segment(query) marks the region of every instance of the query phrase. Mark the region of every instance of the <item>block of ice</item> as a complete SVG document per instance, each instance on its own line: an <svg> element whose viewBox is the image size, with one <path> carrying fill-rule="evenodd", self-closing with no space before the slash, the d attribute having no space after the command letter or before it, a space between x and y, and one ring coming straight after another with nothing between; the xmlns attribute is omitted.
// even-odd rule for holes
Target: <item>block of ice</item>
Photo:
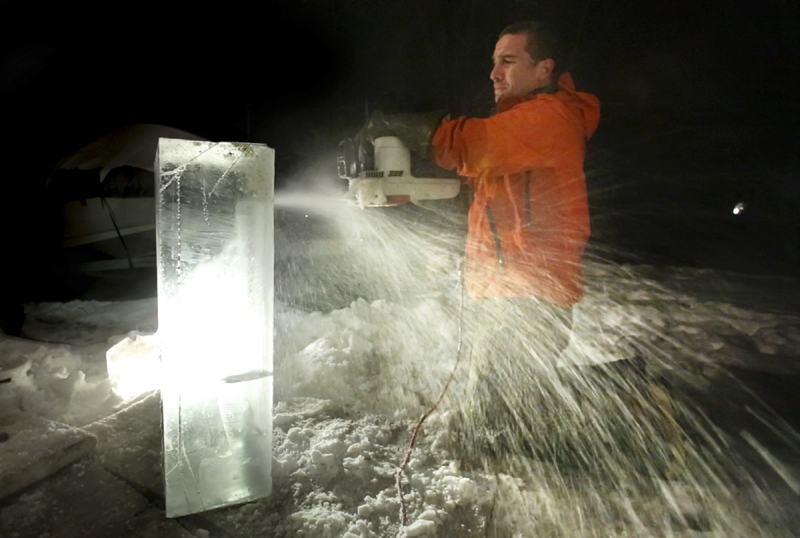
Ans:
<svg viewBox="0 0 800 538"><path fill-rule="evenodd" d="M132 399L144 393L160 387L160 367L158 351L154 335L143 335L133 330L129 335L106 351L106 365L109 378L115 381L115 393L125 400Z"/></svg>
<svg viewBox="0 0 800 538"><path fill-rule="evenodd" d="M162 365L162 394L166 507L168 518L267 496L271 489L273 310L273 237L274 151L264 145L202 142L161 138L155 164L157 187L158 296L159 340Z"/></svg>

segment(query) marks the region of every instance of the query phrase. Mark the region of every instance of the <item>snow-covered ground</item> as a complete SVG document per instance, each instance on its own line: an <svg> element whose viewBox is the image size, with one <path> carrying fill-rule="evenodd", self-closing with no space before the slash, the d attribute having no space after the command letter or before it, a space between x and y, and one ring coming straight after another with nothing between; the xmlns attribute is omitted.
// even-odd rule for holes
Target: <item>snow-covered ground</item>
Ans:
<svg viewBox="0 0 800 538"><path fill-rule="evenodd" d="M260 501L169 521L164 518L160 466L160 412L157 392L123 402L106 373L105 351L123 339L144 358L142 342L156 327L156 299L110 302L82 301L28 305L23 339L0 335L0 367L7 382L0 384L0 427L5 433L0 455L7 462L13 438L28 430L45 433L24 442L32 454L54 428L39 430L42 418L89 431L98 441L77 463L1 501L0 536L267 536L271 537L498 536L800 536L800 435L773 412L764 398L738 381L747 371L777 373L784 380L800 375L800 316L780 308L780 301L744 307L735 297L759 281L702 270L674 270L590 263L587 296L576 309L574 333L568 354L582 362L645 357L670 381L683 450L664 454L678 469L666 480L656 465L634 465L638 444L625 449L608 432L621 422L646 445L660 439L651 423L660 415L641 402L644 413L623 413L618 394L589 394L557 418L584 449L587 465L572 467L557 459L519 455L487 462L460 461L445 427L461 396L467 361L460 362L448 399L424 422L401 483L408 519L404 527L394 474L408 447L411 431L423 411L436 399L457 361L458 318L455 298L437 293L400 301L358 299L345 308L312 312L278 303L274 434L273 495ZM710 287L691 284L710 280L725 283L725 296L714 296Z"/></svg>

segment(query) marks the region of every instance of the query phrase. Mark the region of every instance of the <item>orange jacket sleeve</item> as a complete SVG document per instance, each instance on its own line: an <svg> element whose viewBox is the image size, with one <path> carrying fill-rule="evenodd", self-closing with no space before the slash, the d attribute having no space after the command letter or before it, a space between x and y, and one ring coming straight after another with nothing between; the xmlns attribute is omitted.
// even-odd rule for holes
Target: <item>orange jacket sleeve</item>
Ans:
<svg viewBox="0 0 800 538"><path fill-rule="evenodd" d="M457 170L460 175L470 177L495 177L540 168L553 167L571 157L582 159L585 141L584 127L566 112L563 105L552 99L541 99L525 103L488 118L476 118L460 117L454 120L444 120L435 133L432 143L432 157L438 165L448 169Z"/></svg>

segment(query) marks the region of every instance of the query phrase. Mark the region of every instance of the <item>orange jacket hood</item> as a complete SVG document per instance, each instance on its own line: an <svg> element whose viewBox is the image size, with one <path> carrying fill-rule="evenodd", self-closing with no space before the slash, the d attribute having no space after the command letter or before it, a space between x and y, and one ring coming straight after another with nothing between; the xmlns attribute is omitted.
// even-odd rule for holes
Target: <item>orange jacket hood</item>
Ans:
<svg viewBox="0 0 800 538"><path fill-rule="evenodd" d="M575 111L583 118L585 128L584 130L587 140L594 134L598 127L600 119L600 106L599 99L594 95L584 92L577 91L573 80L569 73L563 73L558 80L558 88L564 94L560 97L567 104L569 108Z"/></svg>
<svg viewBox="0 0 800 538"><path fill-rule="evenodd" d="M587 141L595 132L600 122L600 103L597 97L589 93L577 91L574 82L570 73L563 73L559 78L557 84L558 91L554 94L536 93L504 99L498 103L495 112L500 113L508 110L521 103L536 98L553 98L562 102L575 114L583 120L585 137Z"/></svg>

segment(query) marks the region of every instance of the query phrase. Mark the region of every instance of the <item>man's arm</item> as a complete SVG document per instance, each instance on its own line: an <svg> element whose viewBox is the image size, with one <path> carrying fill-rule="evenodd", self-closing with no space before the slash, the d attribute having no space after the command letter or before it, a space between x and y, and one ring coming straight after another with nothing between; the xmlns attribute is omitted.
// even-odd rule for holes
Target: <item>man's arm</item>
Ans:
<svg viewBox="0 0 800 538"><path fill-rule="evenodd" d="M585 144L582 126L575 124L560 104L549 101L526 102L507 111L486 119L461 117L455 120L443 121L434 134L430 156L440 166L458 171L461 176L476 177L484 174L492 177L522 172L536 168L547 168L555 162L562 161L565 153L582 152Z"/></svg>

